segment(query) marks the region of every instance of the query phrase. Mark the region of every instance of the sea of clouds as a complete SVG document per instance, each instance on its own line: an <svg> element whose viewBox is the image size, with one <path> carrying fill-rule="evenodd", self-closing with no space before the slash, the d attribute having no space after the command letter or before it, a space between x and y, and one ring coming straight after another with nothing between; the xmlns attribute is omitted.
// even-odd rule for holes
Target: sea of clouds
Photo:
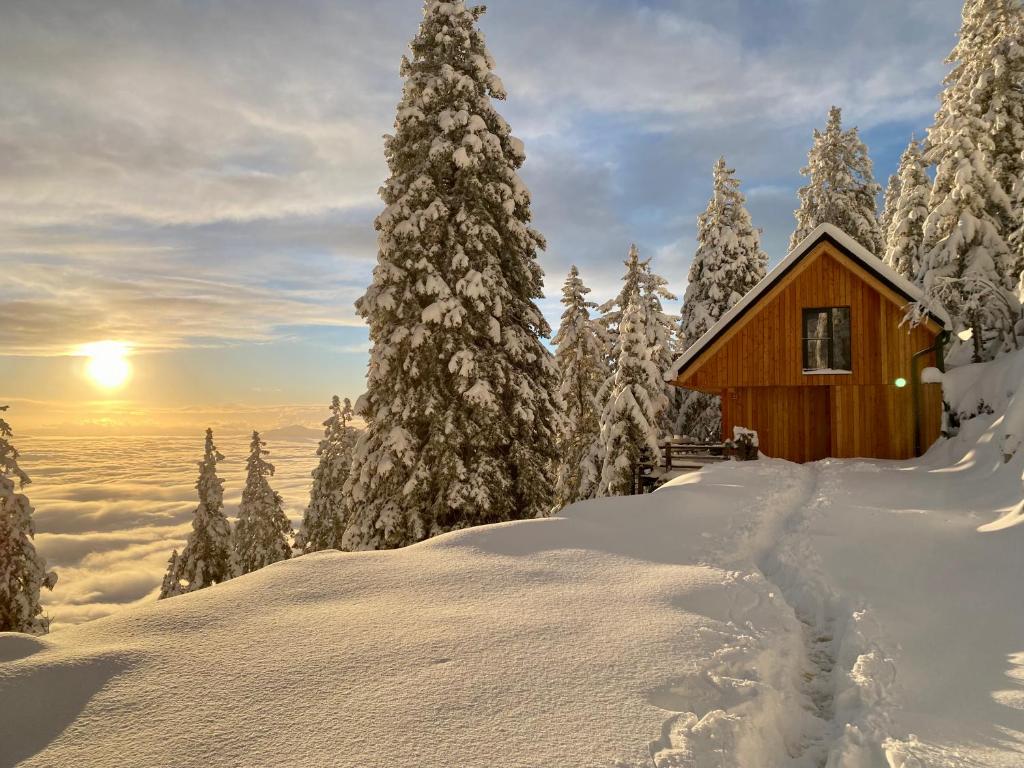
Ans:
<svg viewBox="0 0 1024 768"><path fill-rule="evenodd" d="M200 437L19 437L20 464L33 481L24 489L35 509L36 547L59 577L55 590L43 594L44 608L53 621L51 630L102 617L135 603L155 600L172 549L183 547L197 501L194 487L204 443ZM308 498L311 471L317 463L315 439L292 439L267 444L277 471L271 485L283 496L288 514L297 528ZM225 510L229 517L235 517L245 477L245 464L250 436L238 434L215 440L225 459L218 471L225 484Z"/></svg>

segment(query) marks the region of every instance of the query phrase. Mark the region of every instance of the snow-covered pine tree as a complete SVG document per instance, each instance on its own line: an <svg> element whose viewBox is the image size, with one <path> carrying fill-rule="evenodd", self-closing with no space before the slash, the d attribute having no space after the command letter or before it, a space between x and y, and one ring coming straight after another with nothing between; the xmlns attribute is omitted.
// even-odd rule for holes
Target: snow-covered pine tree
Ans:
<svg viewBox="0 0 1024 768"><path fill-rule="evenodd" d="M223 511L223 483L216 473L216 464L224 458L214 445L212 429L207 428L205 438L204 458L198 462L200 472L196 485L199 503L193 514L192 528L180 557L180 578L185 584L183 591L191 592L231 579L233 574L230 525Z"/></svg>
<svg viewBox="0 0 1024 768"><path fill-rule="evenodd" d="M173 550L172 555L168 562L168 567L162 583L158 599L163 599L179 595L186 592L181 580L181 559L177 550Z"/></svg>
<svg viewBox="0 0 1024 768"><path fill-rule="evenodd" d="M250 453L247 459L247 479L242 493L238 517L233 536L233 541L236 566L240 574L247 574L271 564L290 557L291 549L288 539L291 532L291 524L284 511L283 499L272 488L268 479L274 475L275 467L265 457L270 454L258 432L254 430L250 445Z"/></svg>
<svg viewBox="0 0 1024 768"><path fill-rule="evenodd" d="M335 394L330 405L331 416L323 422L324 434L317 451L319 463L312 473L313 480L309 503L295 541L295 548L303 553L332 549L340 549L347 516L344 489L352 462L352 451L355 440L355 430L350 425L355 415L349 398L343 401Z"/></svg>
<svg viewBox="0 0 1024 768"><path fill-rule="evenodd" d="M617 296L601 305L598 322L605 338L608 362L608 374L612 374L617 368L617 358L619 346L617 335L628 303L637 291L645 303L652 320L649 330L652 349L651 359L663 370L668 370L677 354L676 333L676 320L663 311L662 300L671 301L677 299L667 288L667 280L653 271L650 259L641 261L637 244L632 244L624 263L626 270L622 279L622 288ZM671 385L665 384L665 405L657 419L660 433L670 434L675 424L678 402L678 391Z"/></svg>
<svg viewBox="0 0 1024 768"><path fill-rule="evenodd" d="M899 168L897 171L890 175L884 190L883 208L879 218L879 226L883 242L884 242L887 250L889 246L888 234L890 230L895 212L901 189Z"/></svg>
<svg viewBox="0 0 1024 768"><path fill-rule="evenodd" d="M667 280L652 271L649 259L644 262L645 268L641 273L640 286L641 301L644 302L647 321L647 331L650 359L660 372L663 389L662 406L656 420L658 433L667 437L672 435L678 415L680 392L678 388L664 380L664 374L671 366L678 354L677 333L677 319L664 311L662 300L674 301L677 297L667 289Z"/></svg>
<svg viewBox="0 0 1024 768"><path fill-rule="evenodd" d="M375 223L379 233L378 261L371 285L356 307L368 323L372 345L367 392L356 405L368 424L356 445L346 494L352 507L342 546L351 550L398 547L453 529L547 514L552 504L557 374L553 359L540 340L551 332L534 300L542 296L542 272L536 258L544 239L531 226L530 194L516 172L525 160L524 148L491 102L506 96L477 24L484 8L467 8L463 0L425 0L423 21L401 69L406 84L397 112L395 134L385 140L390 176L381 191L386 207Z"/></svg>
<svg viewBox="0 0 1024 768"><path fill-rule="evenodd" d="M632 494L634 470L646 448L654 458L658 453L658 416L667 406L663 371L652 358L654 347L651 343L658 321L637 285L627 300L618 328L616 354L618 362L615 373L607 379L598 398L604 403L596 455L600 465L600 476L594 493L598 496Z"/></svg>
<svg viewBox="0 0 1024 768"><path fill-rule="evenodd" d="M991 137L969 129L970 118L964 118L964 130L958 135L960 150L944 158L938 165L929 203L931 210L923 225L922 264L919 278L926 295L926 303L944 307L953 319L955 330L972 329L973 361L990 360L1011 337L1016 315L1013 306L1016 285L1012 285L1006 265L1012 261L1011 248L1000 232L1000 218L1010 207L1009 198L996 182L981 148L991 146Z"/></svg>
<svg viewBox="0 0 1024 768"><path fill-rule="evenodd" d="M944 305L958 328L972 328L972 359L988 360L1002 348L1013 347L1019 302L1016 292L1024 256L1009 245L1018 221L1010 196L1024 174L1024 21L1018 0L966 0L959 40L946 61L955 65L946 78L938 112L928 134L926 159L937 167L929 199L929 214L924 225L920 279L930 304Z"/></svg>
<svg viewBox="0 0 1024 768"><path fill-rule="evenodd" d="M928 135L926 158L936 167L945 158L958 151L959 143L956 137L965 128L964 119L971 118L970 130L987 135L991 140L991 146L979 147L995 180L1004 192L1011 194L1024 173L1024 38L1024 10L1019 0L966 0L963 7L961 27L957 43L945 61L954 66L944 80L945 87L940 96L940 106ZM1012 217L1000 221L1000 233L1006 239L1014 228Z"/></svg>
<svg viewBox="0 0 1024 768"><path fill-rule="evenodd" d="M682 352L694 343L766 275L767 256L760 247L760 230L753 226L735 171L728 167L724 158L719 158L713 169L713 194L705 211L698 217L697 248L690 269L681 313L680 332ZM701 440L718 439L721 435L721 416L719 398L696 391L685 391L680 408L676 428L679 433Z"/></svg>
<svg viewBox="0 0 1024 768"><path fill-rule="evenodd" d="M589 452L600 434L600 407L597 400L597 392L607 375L606 350L600 326L590 317L590 310L598 306L585 298L590 291L581 280L577 267L573 264L563 286L562 303L565 307L559 329L553 339L556 349L555 357L559 373L559 393L562 409L562 417L558 437L559 459L554 509L558 510L580 499L583 467Z"/></svg>
<svg viewBox="0 0 1024 768"><path fill-rule="evenodd" d="M25 495L17 490L32 482L18 464L19 453L9 440L14 434L5 419L0 418L0 632L19 632L33 634L46 634L51 620L42 614L40 592L42 588L53 590L58 575L46 569L46 561L37 553L33 541L35 533L32 517L33 509ZM0 406L0 412L7 411L8 405Z"/></svg>
<svg viewBox="0 0 1024 768"><path fill-rule="evenodd" d="M842 130L840 107L832 106L824 131L814 130L814 141L808 156L808 165L801 170L801 174L809 178L809 183L799 190L800 207L795 212L797 226L790 239L790 250L794 248L821 223L830 223L836 225L880 258L884 251L884 244L878 219L876 198L881 188L874 180L872 167L867 148L860 139L857 128Z"/></svg>
<svg viewBox="0 0 1024 768"><path fill-rule="evenodd" d="M609 372L614 372L616 365L615 352L617 345L617 332L630 296L640 289L641 274L648 265L640 260L637 244L631 244L627 257L624 263L626 270L622 278L622 285L620 291L614 298L607 301L598 308L600 314L597 320L599 326L602 330L606 348L606 354Z"/></svg>
<svg viewBox="0 0 1024 768"><path fill-rule="evenodd" d="M907 279L913 281L917 279L920 269L924 222L928 214L928 204L931 182L927 175L926 166L919 143L913 138L901 157L897 173L899 194L892 206L892 215L886 234L887 246L884 262Z"/></svg>

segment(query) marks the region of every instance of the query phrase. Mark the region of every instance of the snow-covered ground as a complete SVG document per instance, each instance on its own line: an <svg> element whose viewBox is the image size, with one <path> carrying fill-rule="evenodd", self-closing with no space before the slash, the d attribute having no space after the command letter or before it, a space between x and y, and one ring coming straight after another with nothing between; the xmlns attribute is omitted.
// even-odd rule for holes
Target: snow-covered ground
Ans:
<svg viewBox="0 0 1024 768"><path fill-rule="evenodd" d="M393 552L309 555L203 591L125 611L42 638L0 634L0 764L120 766L522 766L828 766L835 768L966 766L1024 765L1024 513L1021 507L1024 450L1004 462L1005 432L1024 402L1022 354L980 372L962 368L947 382L956 406L968 413L982 390L993 412L964 422L960 434L915 462L829 461L803 466L772 460L714 466L672 482L651 496L591 501L570 508L558 518L477 528Z"/></svg>

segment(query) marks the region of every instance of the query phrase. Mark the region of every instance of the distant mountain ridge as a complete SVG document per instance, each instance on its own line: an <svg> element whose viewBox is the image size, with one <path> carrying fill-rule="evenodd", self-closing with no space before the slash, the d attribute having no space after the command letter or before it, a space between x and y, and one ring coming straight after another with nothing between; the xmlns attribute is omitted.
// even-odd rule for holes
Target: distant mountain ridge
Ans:
<svg viewBox="0 0 1024 768"><path fill-rule="evenodd" d="M323 430L298 425L291 425L289 426L268 430L262 433L262 437L268 441L303 441L323 438Z"/></svg>

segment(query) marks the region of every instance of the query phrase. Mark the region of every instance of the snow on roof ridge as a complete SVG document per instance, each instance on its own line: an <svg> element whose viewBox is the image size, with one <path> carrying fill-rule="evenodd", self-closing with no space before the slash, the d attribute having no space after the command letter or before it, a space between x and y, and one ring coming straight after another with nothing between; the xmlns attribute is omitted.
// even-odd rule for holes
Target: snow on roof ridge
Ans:
<svg viewBox="0 0 1024 768"><path fill-rule="evenodd" d="M920 301L924 298L922 290L896 272L839 227L829 223L819 225L802 240L739 301L710 328L681 356L677 359L665 374L665 381L673 381L678 375L680 370L698 355L718 334L722 328L732 322L750 306L798 260L809 251L826 235L852 254L864 266L895 287L913 301ZM948 318L936 315L947 328Z"/></svg>

